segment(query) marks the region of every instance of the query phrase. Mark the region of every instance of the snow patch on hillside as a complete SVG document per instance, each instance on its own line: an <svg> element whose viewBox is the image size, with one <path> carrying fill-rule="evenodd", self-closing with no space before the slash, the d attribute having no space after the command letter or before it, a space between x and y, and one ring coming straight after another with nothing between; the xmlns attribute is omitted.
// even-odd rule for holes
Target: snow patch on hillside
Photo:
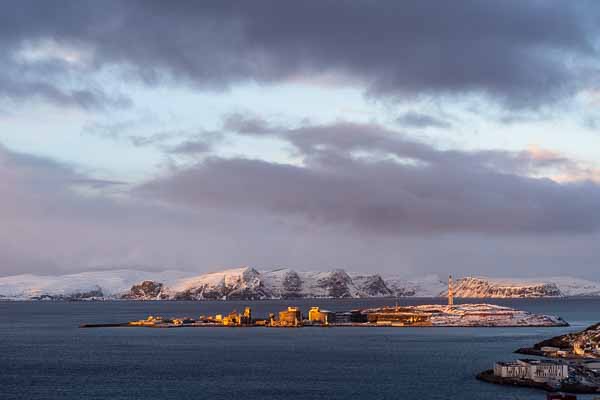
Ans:
<svg viewBox="0 0 600 400"><path fill-rule="evenodd" d="M38 298L44 296L68 297L73 295L97 291L101 292L103 297L111 297L127 291L135 284L145 280L150 280L162 282L170 282L187 274L180 271L149 272L134 270L111 270L109 271L97 271L57 276L51 276L28 274L4 277L0 277L0 296L9 299L21 299Z"/></svg>
<svg viewBox="0 0 600 400"><path fill-rule="evenodd" d="M265 270L243 267L202 274L179 271L150 272L126 269L88 272L58 276L49 276L26 274L0 278L0 299L11 300L42 299L62 299L121 298L145 300L157 297L161 298L185 300L222 299L309 298L345 298L406 296L415 297L439 297L447 295L447 280L434 275L412 278L348 272L342 269L327 271L298 271L287 268ZM513 279L478 277L456 278L454 287L455 297L491 298L573 296L600 296L600 283L577 278L561 277L530 279Z"/></svg>

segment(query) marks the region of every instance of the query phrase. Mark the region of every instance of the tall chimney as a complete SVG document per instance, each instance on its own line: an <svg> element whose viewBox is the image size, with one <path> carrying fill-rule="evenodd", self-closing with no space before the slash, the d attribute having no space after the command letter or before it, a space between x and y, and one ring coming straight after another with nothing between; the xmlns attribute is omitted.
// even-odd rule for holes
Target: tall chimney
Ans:
<svg viewBox="0 0 600 400"><path fill-rule="evenodd" d="M453 306L453 286L452 275L449 275L448 282L448 304L449 306Z"/></svg>

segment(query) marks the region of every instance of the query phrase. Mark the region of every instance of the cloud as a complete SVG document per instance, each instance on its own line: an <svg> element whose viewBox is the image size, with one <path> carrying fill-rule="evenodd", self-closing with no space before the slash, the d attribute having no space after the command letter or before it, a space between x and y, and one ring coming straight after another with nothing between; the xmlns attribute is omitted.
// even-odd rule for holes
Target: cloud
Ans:
<svg viewBox="0 0 600 400"><path fill-rule="evenodd" d="M41 79L31 80L21 78L17 78L17 73L12 76L8 77L0 75L0 98L7 98L17 102L40 99L54 105L61 107L72 107L86 109L104 110L108 108L125 108L130 107L132 103L130 99L123 95L109 95L102 90L94 87L76 88L72 88L66 87L58 82L49 82ZM10 64L5 68L11 68Z"/></svg>
<svg viewBox="0 0 600 400"><path fill-rule="evenodd" d="M110 122L92 121L84 125L81 133L113 141L124 142L138 148L145 147L154 147L168 154L190 155L210 152L215 145L225 140L222 132L199 129L184 129L176 130L165 128L157 131L155 125L164 125L159 119L154 116L145 113L139 117ZM153 133L145 133L149 130Z"/></svg>
<svg viewBox="0 0 600 400"><path fill-rule="evenodd" d="M177 6L162 2L110 1L102 5L86 1L75 1L58 9L50 5L27 1L7 8L21 12L5 12L0 19L4 47L32 72L31 84L56 86L61 75L90 77L90 73L116 68L128 77L134 76L149 84L178 81L207 89L222 89L238 83L253 81L271 83L302 80L319 82L319 77L336 77L337 84L361 85L369 95L402 99L417 96L483 96L510 108L534 108L570 97L584 85L587 75L581 72L596 58L598 6L592 1L558 3L512 1L488 3L474 2L427 4L418 1L402 2L362 2L351 4L336 1L312 3L250 2L187 3ZM26 83L17 87L0 78L2 91L12 97L18 92L35 93ZM42 66L51 71L50 76L33 72ZM38 43L38 48L31 51L31 43Z"/></svg>
<svg viewBox="0 0 600 400"><path fill-rule="evenodd" d="M340 257L339 252L331 249L330 244L348 244L349 249L364 248L365 237L360 238L343 235L331 228L313 226L293 217L283 220L264 213L246 213L228 209L187 209L154 197L139 196L129 190L130 185L123 185L119 182L100 181L92 176L78 172L74 166L27 154L14 152L0 146L0 218L2 222L0 233L0 275L36 272L44 274L100 269L130 268L164 270L171 268L205 272L225 266L248 265L271 267L283 263L301 268L311 265L345 265L348 260L368 260L359 252L349 251L348 256ZM79 190L82 186L97 189L92 192ZM113 190L115 186L121 190L115 194ZM307 252L308 247L317 253Z"/></svg>
<svg viewBox="0 0 600 400"><path fill-rule="evenodd" d="M421 113L413 112L406 112L398 117L396 120L400 125L405 126L417 128L429 128L429 127L441 129L448 129L452 127L452 124L442 119L429 115Z"/></svg>
<svg viewBox="0 0 600 400"><path fill-rule="evenodd" d="M209 142L205 141L195 141L185 141L175 146L168 151L171 153L183 155L195 155L208 153L212 150L212 146Z"/></svg>
<svg viewBox="0 0 600 400"><path fill-rule="evenodd" d="M590 233L600 230L600 220L594 211L600 199L600 186L589 182L559 183L547 178L538 178L531 176L550 167L569 167L570 159L536 148L521 152L493 151L442 151L426 144L412 141L398 133L375 125L338 123L330 125L305 126L281 131L277 136L289 142L304 159L304 165L299 166L238 158L229 159L210 157L193 166L144 184L138 190L146 196L154 196L194 208L209 207L264 212L282 216L298 216L318 224L350 226L360 232L373 232L385 235L412 234L480 233L487 234L529 234Z"/></svg>
<svg viewBox="0 0 600 400"><path fill-rule="evenodd" d="M277 134L278 128L272 126L263 119L256 116L239 113L231 113L223 116L223 129L226 131L232 131L239 134L258 135L266 135Z"/></svg>
<svg viewBox="0 0 600 400"><path fill-rule="evenodd" d="M0 275L34 272L47 274L97 269L132 268L161 270L172 268L205 272L226 266L251 265L264 269L283 265L303 270L342 267L353 271L419 274L430 272L464 274L518 275L562 274L567 264L571 274L598 278L597 260L599 256L596 210L598 188L590 184L560 184L547 180L499 174L470 161L455 171L447 165L435 168L361 159L331 158L330 163L305 166L282 165L255 160L208 158L190 168L182 168L138 186L99 181L94 176L78 172L74 166L0 147L0 250ZM95 191L79 190L91 186Z"/></svg>
<svg viewBox="0 0 600 400"><path fill-rule="evenodd" d="M20 4L12 8L21 12L7 12L0 16L0 23L3 27L0 31L0 45L3 49L0 59L3 67L0 73L0 99L7 99L15 103L20 103L33 100L41 100L60 107L71 107L89 110L123 109L132 106L131 99L119 91L107 90L105 82L95 72L99 72L91 50L93 47L76 40L64 40L50 31L44 32L39 31L48 21L37 26L41 22L36 20L37 10L33 4L31 9L27 10L28 5ZM19 26L20 22L26 25Z"/></svg>

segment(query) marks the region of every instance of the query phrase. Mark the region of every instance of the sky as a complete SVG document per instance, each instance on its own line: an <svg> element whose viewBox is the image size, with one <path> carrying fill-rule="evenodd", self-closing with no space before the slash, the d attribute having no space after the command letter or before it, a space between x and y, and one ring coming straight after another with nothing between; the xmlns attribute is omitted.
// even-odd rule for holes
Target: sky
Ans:
<svg viewBox="0 0 600 400"><path fill-rule="evenodd" d="M204 272L245 265L261 269L288 267L300 270L344 270L415 276L427 274L511 277L570 276L600 280L600 4L593 1L466 1L447 3L420 1L268 1L236 2L90 1L36 2L28 0L2 3L0 26L0 276L29 273L58 274L103 269L182 270Z"/></svg>

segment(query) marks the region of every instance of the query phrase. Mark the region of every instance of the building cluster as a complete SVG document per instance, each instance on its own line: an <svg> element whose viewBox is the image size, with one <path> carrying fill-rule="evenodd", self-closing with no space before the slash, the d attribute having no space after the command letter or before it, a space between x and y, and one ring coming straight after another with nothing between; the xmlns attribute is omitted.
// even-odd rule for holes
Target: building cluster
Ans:
<svg viewBox="0 0 600 400"><path fill-rule="evenodd" d="M249 326L253 324L252 316L250 307L245 307L244 312L242 313L238 313L235 310L226 316L223 316L219 314L216 316L216 320L221 322L222 325L227 326Z"/></svg>
<svg viewBox="0 0 600 400"><path fill-rule="evenodd" d="M367 314L367 322L381 326L389 326L426 325L431 325L431 313L424 312L420 312L410 309L399 307L388 307L378 310L380 311L372 312Z"/></svg>
<svg viewBox="0 0 600 400"><path fill-rule="evenodd" d="M539 349L544 355L552 357L560 357L567 358L575 356L586 358L600 358L600 342L590 340L586 340L586 338L581 338L581 339L573 341L571 348L563 348L548 346L543 346Z"/></svg>
<svg viewBox="0 0 600 400"><path fill-rule="evenodd" d="M583 338L583 340L575 341L573 344L573 353L576 355L586 357L600 357L600 342L597 337L595 341L588 338Z"/></svg>
<svg viewBox="0 0 600 400"><path fill-rule="evenodd" d="M159 316L155 316L150 315L146 319L142 320L134 321L127 323L132 326L146 326L150 327L166 325L179 326L191 323L195 321L190 318L181 318L165 319Z"/></svg>
<svg viewBox="0 0 600 400"><path fill-rule="evenodd" d="M359 310L346 311L342 312L335 312L315 307L310 308L307 315L304 317L298 307L288 307L287 310L279 311L277 320L274 314L270 314L266 326L277 327L321 326L340 325L359 323L368 323L366 314Z"/></svg>
<svg viewBox="0 0 600 400"><path fill-rule="evenodd" d="M299 307L290 306L276 314L271 312L266 319L253 318L251 307L246 307L241 314L234 310L227 315L219 314L207 316L203 315L196 319L188 318L177 318L167 319L157 316L151 316L143 320L129 322L128 325L133 326L158 327L194 326L223 326L234 327L255 326L278 327L325 326L349 326L356 325L387 326L430 325L430 319L431 313L410 311L410 309L399 307L387 307L370 310L331 311L317 307L311 307L305 316Z"/></svg>
<svg viewBox="0 0 600 400"><path fill-rule="evenodd" d="M431 325L431 313L415 311L407 308L399 307L386 307L374 310L357 310L336 312L316 307L311 307L306 315L302 314L300 307L290 306L276 314L271 312L266 319L252 319L250 307L247 307L242 315L234 311L227 316L217 315L213 318L209 317L204 321L221 324L225 326L248 326L287 327L314 326L329 326L334 325L339 326L357 324L365 324L379 326Z"/></svg>
<svg viewBox="0 0 600 400"><path fill-rule="evenodd" d="M505 378L525 380L542 383L559 383L569 377L569 365L559 360L541 360L523 359L509 362L497 362L494 367L494 375L498 377Z"/></svg>

